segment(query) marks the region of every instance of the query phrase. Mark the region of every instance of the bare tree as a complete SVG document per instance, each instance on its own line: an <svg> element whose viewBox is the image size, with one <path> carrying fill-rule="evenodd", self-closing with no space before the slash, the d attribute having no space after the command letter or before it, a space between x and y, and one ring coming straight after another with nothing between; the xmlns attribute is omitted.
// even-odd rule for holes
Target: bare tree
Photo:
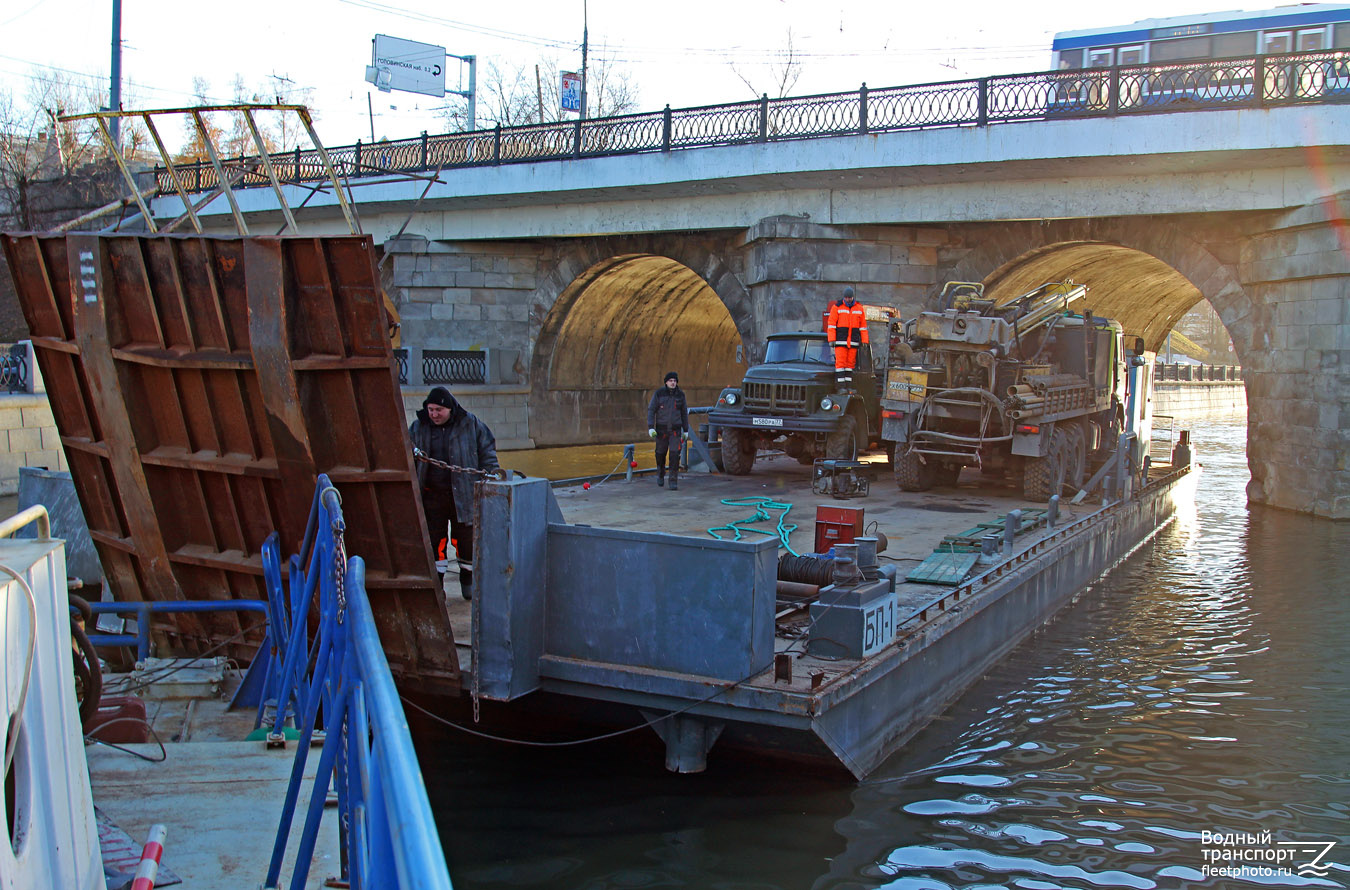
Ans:
<svg viewBox="0 0 1350 890"><path fill-rule="evenodd" d="M764 65L760 76L754 81L735 65L731 63L732 72L748 87L755 98L767 95L771 98L784 98L788 96L800 78L802 71L802 62L796 53L792 31L789 27L786 33L785 45L779 56L778 60Z"/></svg>
<svg viewBox="0 0 1350 890"><path fill-rule="evenodd" d="M85 113L98 109L100 97L97 91L82 87L59 71L32 78L24 101L18 102L8 90L0 92L0 221L10 228L33 229L41 226L33 200L33 186L39 182L59 179L105 153L97 135L97 125L91 121L60 121L64 115Z"/></svg>
<svg viewBox="0 0 1350 890"><path fill-rule="evenodd" d="M557 121L563 118L556 101L562 69L556 59L547 57L533 63L516 65L489 60L478 78L477 125L481 128L499 124L505 127ZM588 65L587 86L589 117L608 117L635 111L638 103L637 91L628 72L603 59L595 59ZM456 103L443 109L442 118L452 132L467 129L467 110L464 104Z"/></svg>
<svg viewBox="0 0 1350 890"><path fill-rule="evenodd" d="M205 112L201 114L205 131L222 157L252 156L258 153L258 146L241 113ZM309 104L313 93L312 88L298 88L287 78L273 75L270 85L248 85L241 75L236 75L232 85L231 104ZM269 153L290 150L308 139L307 131L293 112L275 112L261 111L254 115L265 150ZM183 147L174 160L189 161L208 159L203 134L189 116L185 122ZM219 104L209 98L210 84L205 78L197 77L193 81L194 98L199 105Z"/></svg>

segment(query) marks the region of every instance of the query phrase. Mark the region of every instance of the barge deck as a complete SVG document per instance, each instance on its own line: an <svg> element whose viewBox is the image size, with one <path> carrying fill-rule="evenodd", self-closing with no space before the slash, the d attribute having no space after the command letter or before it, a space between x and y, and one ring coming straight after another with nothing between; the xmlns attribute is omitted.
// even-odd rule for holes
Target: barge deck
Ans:
<svg viewBox="0 0 1350 890"><path fill-rule="evenodd" d="M919 493L898 492L881 462L870 496L843 501L812 494L812 470L785 459L768 463L749 477L688 473L675 493L658 487L651 478L617 479L586 489L577 484L547 491L558 507L546 527L526 519L529 480L487 488L511 490L505 500L523 502L501 512L480 540L481 553L510 552L502 573L480 565L475 604L451 595L449 610L470 699L483 699L479 719L519 733L522 712L551 727L551 716L586 713L607 728L648 722L666 743L666 766L677 771L699 771L713 746L832 764L864 777L1052 614L1168 522L1194 481L1187 468L1154 467L1150 483L1126 500L1063 506L1053 527L1034 523L995 556L971 567L968 576L946 586L908 581L907 575L946 540L1002 525L1008 513L1046 509L968 471L958 487ZM862 601L821 589L816 605L772 595L778 544L773 532L781 506L741 542L715 540L707 529L748 517L754 497L793 505L786 523L798 524L787 540L799 554L812 550L817 507L861 506L866 529L883 533L889 542L878 561L894 568L894 592ZM828 639L856 632L886 634L876 642ZM527 538L548 555L541 563L516 545ZM531 594L519 580L533 572L541 587ZM755 570L736 569L734 551ZM557 562L572 568L566 576L550 568ZM583 558L571 550L590 544Z"/></svg>

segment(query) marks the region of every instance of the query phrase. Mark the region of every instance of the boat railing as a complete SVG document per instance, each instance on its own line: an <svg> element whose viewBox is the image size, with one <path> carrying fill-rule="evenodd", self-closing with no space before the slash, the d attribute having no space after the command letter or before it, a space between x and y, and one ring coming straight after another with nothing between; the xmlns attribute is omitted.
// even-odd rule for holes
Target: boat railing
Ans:
<svg viewBox="0 0 1350 890"><path fill-rule="evenodd" d="M330 785L337 789L343 880L348 887L451 888L450 878L403 711L376 628L366 590L364 561L346 556L340 495L327 476L320 474L300 555L291 556L287 584L282 583L279 541L274 532L264 547L263 565L273 626L282 666L275 695L277 714L270 740L282 736L283 723L293 714L300 735L264 889L279 890L280 872L299 799L311 743L323 739L289 888L305 888ZM309 611L317 592L319 620L311 632Z"/></svg>

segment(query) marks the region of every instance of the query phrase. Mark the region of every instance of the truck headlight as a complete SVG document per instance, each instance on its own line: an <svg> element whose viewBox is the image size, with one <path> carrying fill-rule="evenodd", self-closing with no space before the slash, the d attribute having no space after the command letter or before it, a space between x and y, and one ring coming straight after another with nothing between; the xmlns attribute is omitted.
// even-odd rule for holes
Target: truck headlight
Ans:
<svg viewBox="0 0 1350 890"><path fill-rule="evenodd" d="M737 403L738 399L736 393L728 393L725 397L725 401L728 406L733 406Z"/></svg>
<svg viewBox="0 0 1350 890"><path fill-rule="evenodd" d="M821 399L820 406L821 410L828 411L834 407L834 402L830 396L826 396Z"/></svg>

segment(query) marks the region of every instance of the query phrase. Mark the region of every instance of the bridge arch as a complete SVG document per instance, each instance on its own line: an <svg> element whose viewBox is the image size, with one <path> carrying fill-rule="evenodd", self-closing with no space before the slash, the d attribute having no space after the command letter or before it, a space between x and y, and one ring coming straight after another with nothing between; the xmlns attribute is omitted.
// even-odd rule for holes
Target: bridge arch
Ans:
<svg viewBox="0 0 1350 890"><path fill-rule="evenodd" d="M1127 333L1143 336L1147 349L1157 351L1174 325L1197 303L1207 299L1218 313L1233 340L1235 352L1245 368L1259 365L1262 344L1253 342L1258 304L1249 297L1239 280L1236 269L1216 256L1202 239L1189 234L1176 225L1150 220L1074 220L1016 223L999 227L996 237L982 237L983 231L971 234L967 242L981 245L965 254L941 280L983 280L994 299L1010 299L1047 281L1069 279L1089 287L1087 307L1097 314L1119 320Z"/></svg>
<svg viewBox="0 0 1350 890"><path fill-rule="evenodd" d="M662 245L640 239L598 239L567 252L536 296L534 311L541 320L531 356L531 434L538 445L617 441L644 427L647 402L667 371L676 370L691 406L711 404L722 387L740 378L745 366L739 360L746 330L750 327L749 294L716 254L706 250L662 251Z"/></svg>

